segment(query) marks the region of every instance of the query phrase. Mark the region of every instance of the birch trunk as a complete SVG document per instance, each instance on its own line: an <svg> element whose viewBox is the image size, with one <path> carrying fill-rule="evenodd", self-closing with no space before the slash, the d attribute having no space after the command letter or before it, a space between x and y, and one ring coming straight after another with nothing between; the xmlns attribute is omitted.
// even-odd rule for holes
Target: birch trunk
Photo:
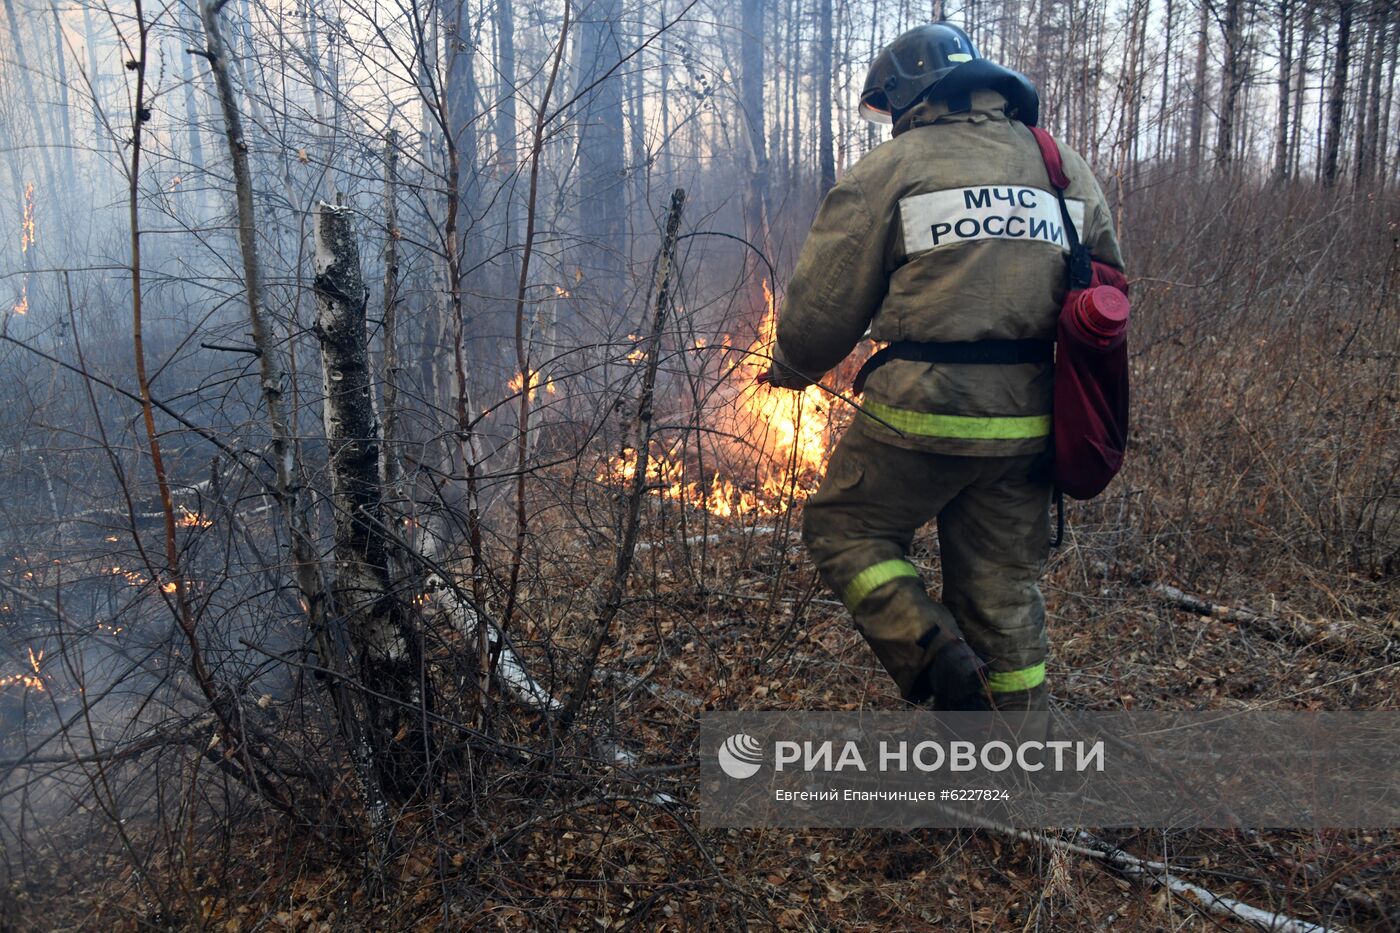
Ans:
<svg viewBox="0 0 1400 933"><path fill-rule="evenodd" d="M750 243L767 253L767 229L769 213L769 163L764 116L764 0L743 0L740 63L741 105L747 131L748 149L748 191L744 206L745 234ZM746 251L746 280L752 307L763 307L762 277L757 258L752 251Z"/></svg>
<svg viewBox="0 0 1400 933"><path fill-rule="evenodd" d="M324 393L324 417L335 531L335 602L344 618L362 683L366 688L372 742L392 787L405 792L418 783L430 741L422 715L430 706L421 673L421 647L404 603L396 597L389 569L389 544L379 469L380 429L374 406L366 318L367 295L349 209L320 202L315 210L316 333L320 347Z"/></svg>
<svg viewBox="0 0 1400 933"><path fill-rule="evenodd" d="M207 0L199 6L207 43L205 51L224 118L225 132L234 178L239 243L252 340L259 356L261 391L271 431L271 458L274 470L273 492L289 539L293 575L322 664L334 674L330 688L342 732L349 745L372 826L377 830L385 824L388 812L379 765L365 728L368 713L362 696L343 686L347 646L325 588L315 546L295 481L297 453L283 399L286 380L281 349L274 341L264 312L262 278L248 147L229 69L229 56L221 28L220 11L227 0Z"/></svg>
<svg viewBox="0 0 1400 933"><path fill-rule="evenodd" d="M383 482L394 491L395 511L402 513L407 505L401 482L402 471L397 447L398 437L399 382L401 373L398 345L399 267L398 243L400 235L397 202L399 139L397 130L389 129L385 141L385 156L384 220L385 226L383 304L383 347L382 352L384 441L381 456L381 474Z"/></svg>

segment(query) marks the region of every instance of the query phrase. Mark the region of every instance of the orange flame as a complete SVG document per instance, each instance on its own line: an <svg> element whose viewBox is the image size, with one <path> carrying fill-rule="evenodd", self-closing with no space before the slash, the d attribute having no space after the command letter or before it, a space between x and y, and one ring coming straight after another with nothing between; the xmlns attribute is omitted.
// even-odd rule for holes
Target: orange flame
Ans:
<svg viewBox="0 0 1400 933"><path fill-rule="evenodd" d="M28 660L33 673L25 672L4 677L0 677L0 688L17 684L41 692L45 690L45 685L40 673L40 664L44 656L42 648L37 654L32 648L27 648Z"/></svg>
<svg viewBox="0 0 1400 933"><path fill-rule="evenodd" d="M755 378L768 369L776 342L777 309L774 295L767 281L763 283L766 311L755 340L724 375L734 393L736 408L725 427L735 436L755 439L753 444L760 452L756 489L741 486L716 472L707 484L701 479L685 480L688 473L685 460L655 441L648 457L647 484L651 494L705 510L722 519L737 514L778 514L786 508L790 496L804 497L815 490L830 438L831 420L820 390L813 386L800 393L755 386ZM636 474L637 452L629 448L609 460L598 473L599 482L630 483ZM693 343L698 350L708 346L703 337ZM726 352L732 346L727 336L719 346ZM640 348L627 356L629 360L641 357Z"/></svg>
<svg viewBox="0 0 1400 933"><path fill-rule="evenodd" d="M25 254L36 241L36 231L34 211L33 182L26 184L24 196L25 202L23 210L21 225L21 253Z"/></svg>
<svg viewBox="0 0 1400 933"><path fill-rule="evenodd" d="M180 506L181 515L177 520L177 524L183 527L206 528L213 526L213 521L204 517L199 513L191 512L187 507Z"/></svg>
<svg viewBox="0 0 1400 933"><path fill-rule="evenodd" d="M741 405L758 425L767 425L775 432L769 443L776 471L771 471L764 484L766 493L781 495L787 464L791 462L799 475L819 472L825 457L829 432L829 415L820 389L811 385L801 392L752 387L740 396ZM766 279L763 283L766 312L756 340L739 366L747 386L751 386L758 375L768 370L776 345L777 312L774 295Z"/></svg>
<svg viewBox="0 0 1400 933"><path fill-rule="evenodd" d="M527 394L527 400L533 401L541 388L545 393L552 395L556 394L556 387L551 377L544 377L543 382L541 373L537 370L528 370L524 372L517 371L507 384L510 391L518 393L525 387L528 373L529 388Z"/></svg>

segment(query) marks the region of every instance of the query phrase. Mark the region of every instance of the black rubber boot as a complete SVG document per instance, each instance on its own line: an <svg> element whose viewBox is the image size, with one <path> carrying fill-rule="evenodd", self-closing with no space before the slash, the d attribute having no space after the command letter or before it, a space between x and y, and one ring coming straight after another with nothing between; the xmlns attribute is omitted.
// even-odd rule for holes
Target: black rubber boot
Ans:
<svg viewBox="0 0 1400 933"><path fill-rule="evenodd" d="M990 707L986 687L986 665L963 639L945 632L938 632L928 645L933 650L931 658L920 678L920 687L923 694L922 705L931 710L969 712L987 711Z"/></svg>

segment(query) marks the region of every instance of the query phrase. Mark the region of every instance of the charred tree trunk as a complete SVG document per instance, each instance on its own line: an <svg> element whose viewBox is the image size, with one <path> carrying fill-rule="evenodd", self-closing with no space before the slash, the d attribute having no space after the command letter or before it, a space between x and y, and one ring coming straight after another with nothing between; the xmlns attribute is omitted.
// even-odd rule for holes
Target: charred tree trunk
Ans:
<svg viewBox="0 0 1400 933"><path fill-rule="evenodd" d="M1360 62L1358 87L1353 89L1355 101L1352 122L1354 128L1353 163L1353 184L1360 185L1364 179L1366 147L1366 142L1369 132L1369 108L1367 104L1374 92L1372 80L1372 65L1376 55L1375 15L1371 15L1369 26L1363 19L1362 28L1362 57Z"/></svg>
<svg viewBox="0 0 1400 933"><path fill-rule="evenodd" d="M366 689L371 741L390 785L401 793L410 792L422 779L431 741L424 714L431 708L423 670L421 645L406 604L396 596L389 569L389 546L380 472L380 430L374 406L366 321L367 290L363 282L351 210L321 202L315 211L316 333L320 344L324 392L324 416L335 532L335 601L345 620L360 679Z"/></svg>
<svg viewBox="0 0 1400 933"><path fill-rule="evenodd" d="M1358 104L1358 109L1364 108L1366 112L1366 133L1358 140L1357 179L1358 183L1371 180L1376 176L1378 142L1382 117L1381 103L1385 95L1382 90L1386 54L1385 41L1388 26L1385 9L1376 9L1373 13L1370 46L1368 57L1370 64L1369 93Z"/></svg>
<svg viewBox="0 0 1400 933"><path fill-rule="evenodd" d="M1224 47L1221 72L1221 91L1218 111L1215 150L1215 162L1223 171L1228 171L1233 163L1235 142L1234 135L1237 109L1243 74L1243 37L1241 27L1241 12L1242 0L1226 0L1222 27L1224 39Z"/></svg>
<svg viewBox="0 0 1400 933"><path fill-rule="evenodd" d="M1289 146L1291 164L1288 170L1288 178L1297 178L1301 170L1302 146L1302 126L1306 100L1308 68L1316 19L1316 8L1311 2L1304 5L1302 31L1296 61L1293 95L1293 107L1291 135Z"/></svg>
<svg viewBox="0 0 1400 933"><path fill-rule="evenodd" d="M477 151L476 108L477 88L474 69L474 50L470 35L470 17L467 0L452 0L444 10L444 41L447 47L447 73L444 91L449 157L450 193L453 203L448 209L455 212L453 226L459 234L455 249L458 267L469 270L475 266L475 253L471 245L476 238L460 236L460 232L472 228L478 206L479 187L475 165Z"/></svg>
<svg viewBox="0 0 1400 933"><path fill-rule="evenodd" d="M1193 171L1198 168L1202 153L1207 95L1206 90L1209 29L1209 8L1207 0L1198 0L1199 12L1195 69L1192 91L1192 106L1189 131L1189 149L1188 160Z"/></svg>
<svg viewBox="0 0 1400 933"><path fill-rule="evenodd" d="M1342 121L1345 105L1346 84L1351 50L1351 31L1354 9L1354 0L1338 0L1339 22L1332 83L1327 108L1327 125L1325 150L1323 158L1322 175L1323 184L1328 187L1335 186L1338 177L1342 130Z"/></svg>
<svg viewBox="0 0 1400 933"><path fill-rule="evenodd" d="M501 195L500 245L507 259L504 264L502 280L502 294L507 294L518 275L518 257L514 250L518 239L516 235L516 193L518 100L515 82L516 60L514 45L514 28L512 0L497 0L495 8L495 24L497 40L497 70L498 88L495 118L495 145L497 153L498 177L503 188Z"/></svg>

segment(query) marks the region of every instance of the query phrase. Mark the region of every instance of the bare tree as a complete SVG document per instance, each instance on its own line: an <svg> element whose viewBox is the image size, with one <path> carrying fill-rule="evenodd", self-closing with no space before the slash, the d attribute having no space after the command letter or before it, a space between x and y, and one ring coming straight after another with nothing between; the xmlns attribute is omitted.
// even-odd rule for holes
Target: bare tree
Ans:
<svg viewBox="0 0 1400 933"><path fill-rule="evenodd" d="M1330 187L1338 181L1339 163L1343 130L1343 118L1346 101L1346 85L1351 52L1351 34L1355 0L1337 0L1338 28L1332 80L1326 108L1326 139L1321 170L1323 185Z"/></svg>
<svg viewBox="0 0 1400 933"><path fill-rule="evenodd" d="M833 48L832 0L818 0L818 38L813 67L813 79L817 86L819 191L823 196L836 183L836 173L833 149L831 114L831 103Z"/></svg>
<svg viewBox="0 0 1400 933"><path fill-rule="evenodd" d="M623 84L620 72L625 58L621 0L593 0L579 13L576 50L578 65L575 80L578 172L577 223L583 242L581 263L586 283L605 301L617 301L621 296L626 227L625 136L623 114Z"/></svg>

